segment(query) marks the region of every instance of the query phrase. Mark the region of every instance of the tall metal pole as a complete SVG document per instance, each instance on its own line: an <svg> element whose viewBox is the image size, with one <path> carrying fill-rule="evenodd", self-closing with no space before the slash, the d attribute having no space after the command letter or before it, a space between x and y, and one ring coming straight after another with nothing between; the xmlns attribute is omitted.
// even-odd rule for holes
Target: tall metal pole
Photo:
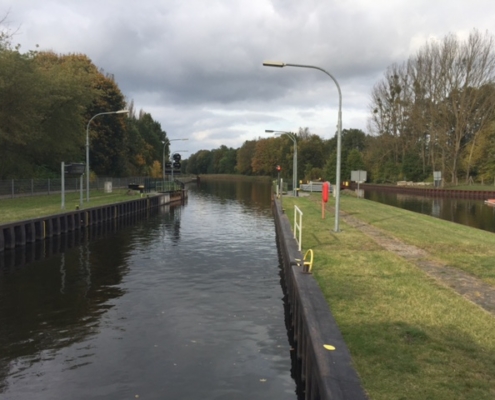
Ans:
<svg viewBox="0 0 495 400"><path fill-rule="evenodd" d="M295 133L283 131L265 130L266 133L268 133L281 134L279 135L285 134L292 140L294 145L293 162L293 193L295 197L297 194L297 141Z"/></svg>
<svg viewBox="0 0 495 400"><path fill-rule="evenodd" d="M174 179L174 167L172 163L171 174L171 178L172 184L175 188Z"/></svg>
<svg viewBox="0 0 495 400"><path fill-rule="evenodd" d="M129 110L117 110L119 111L104 112L96 114L90 119L87 125L86 132L86 201L89 202L89 187L90 179L89 146L89 128L92 121L92 120L98 116L108 114L114 114L129 113Z"/></svg>
<svg viewBox="0 0 495 400"><path fill-rule="evenodd" d="M334 82L338 90L339 102L337 132L337 152L336 175L336 186L335 191L336 195L335 208L335 223L334 232L340 232L339 223L340 200L341 170L341 151L342 117L342 95L340 87L336 79L327 71L319 67L310 65L294 64L280 62L266 61L262 63L264 66L279 67L286 67L284 66L307 68L320 70L331 78Z"/></svg>
<svg viewBox="0 0 495 400"><path fill-rule="evenodd" d="M162 164L162 178L164 182L165 180L165 149L166 143L167 142L163 141L163 147Z"/></svg>
<svg viewBox="0 0 495 400"><path fill-rule="evenodd" d="M164 182L166 177L165 158L166 160L165 153L165 149L167 145L170 145L170 141L167 137L167 134L164 130L164 138L162 142L163 144L162 164L162 177Z"/></svg>
<svg viewBox="0 0 495 400"><path fill-rule="evenodd" d="M81 174L80 179L80 200L79 205L81 210L82 209L83 203L83 190L84 180L83 178L84 174Z"/></svg>
<svg viewBox="0 0 495 400"><path fill-rule="evenodd" d="M63 162L61 162L61 209L64 210L65 208L65 163Z"/></svg>
<svg viewBox="0 0 495 400"><path fill-rule="evenodd" d="M294 136L294 155L293 159L294 169L294 174L293 176L294 180L294 184L293 189L294 187L294 196L296 197L298 194L297 190L298 188L298 168L297 149L297 143L295 135Z"/></svg>
<svg viewBox="0 0 495 400"><path fill-rule="evenodd" d="M292 140L294 145L293 162L293 192L294 198L297 194L297 141L295 135L291 132L286 132L287 136Z"/></svg>

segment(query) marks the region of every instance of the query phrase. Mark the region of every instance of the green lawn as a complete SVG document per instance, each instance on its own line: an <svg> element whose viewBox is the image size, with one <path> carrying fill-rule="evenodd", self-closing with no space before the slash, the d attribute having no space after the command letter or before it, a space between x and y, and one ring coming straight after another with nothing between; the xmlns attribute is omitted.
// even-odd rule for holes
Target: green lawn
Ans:
<svg viewBox="0 0 495 400"><path fill-rule="evenodd" d="M495 186L492 182L492 184L483 184L485 185L479 184L470 184L472 185L466 184L459 185L453 186L447 185L446 184L445 189L460 190L483 191L495 191Z"/></svg>
<svg viewBox="0 0 495 400"><path fill-rule="evenodd" d="M385 250L363 233L341 221L341 233L333 233L334 217L331 212L322 220L318 194L308 198L283 198L283 205L292 223L294 203L303 211L303 251L312 247L315 254L313 272L327 300L345 338L364 386L372 399L433 399L437 400L474 399L495 399L495 317L436 282L406 260ZM385 231L392 236L426 250L436 259L454 263L458 267L494 284L495 263L490 263L495 251L495 234L485 232L369 201L342 195L341 204L342 210Z"/></svg>
<svg viewBox="0 0 495 400"><path fill-rule="evenodd" d="M408 244L418 246L433 255L435 259L456 267L473 275L492 285L495 285L495 234L481 230L454 223L370 201L343 196L343 210L362 220L386 231Z"/></svg>
<svg viewBox="0 0 495 400"><path fill-rule="evenodd" d="M456 190L477 191L495 191L495 184L481 184L477 183L475 184L465 184L457 185L447 184L442 188L438 189L452 190ZM415 188L432 189L434 188L433 184L427 186L414 186ZM396 184L387 184L383 186L396 186ZM408 186L403 186L407 191Z"/></svg>
<svg viewBox="0 0 495 400"><path fill-rule="evenodd" d="M0 199L0 224L29 219L64 212L61 208L61 194L52 194L50 195L44 195L14 198L15 199ZM84 192L84 201L82 209L107 204L122 202L134 199L141 195L137 192L132 192L128 194L128 189L115 190L111 193L104 193L96 190L90 192L90 203L85 202L86 194ZM72 192L66 194L65 203L65 211L75 210L79 206L80 200L80 194Z"/></svg>

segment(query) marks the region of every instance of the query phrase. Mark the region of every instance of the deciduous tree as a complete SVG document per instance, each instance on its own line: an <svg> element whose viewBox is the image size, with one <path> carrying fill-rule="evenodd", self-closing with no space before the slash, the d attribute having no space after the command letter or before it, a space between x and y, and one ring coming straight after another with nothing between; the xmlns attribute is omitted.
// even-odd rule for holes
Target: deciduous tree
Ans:
<svg viewBox="0 0 495 400"><path fill-rule="evenodd" d="M495 52L493 36L474 30L464 42L453 35L447 35L442 41L430 41L414 56L402 65L393 65L387 71L384 78L373 88L371 108L371 131L385 140L381 141L383 151L387 152L397 166L404 162L407 153L413 153L415 159L422 159L422 168L424 173L428 170L442 170L443 176L448 175L451 182L456 183L462 170L461 160L465 160L464 167L467 180L472 167L472 153L480 133L493 118L495 107Z"/></svg>

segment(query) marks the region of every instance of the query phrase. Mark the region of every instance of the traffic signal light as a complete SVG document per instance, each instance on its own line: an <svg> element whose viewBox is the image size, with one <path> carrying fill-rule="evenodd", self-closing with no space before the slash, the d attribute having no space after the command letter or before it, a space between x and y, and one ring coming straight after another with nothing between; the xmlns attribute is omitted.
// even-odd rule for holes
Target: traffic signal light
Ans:
<svg viewBox="0 0 495 400"><path fill-rule="evenodd" d="M281 170L281 169L280 165L277 165L276 168L277 172L280 172Z"/></svg>
<svg viewBox="0 0 495 400"><path fill-rule="evenodd" d="M181 163L181 156L179 153L175 153L172 157L173 161L172 166L174 170L174 174L180 173Z"/></svg>

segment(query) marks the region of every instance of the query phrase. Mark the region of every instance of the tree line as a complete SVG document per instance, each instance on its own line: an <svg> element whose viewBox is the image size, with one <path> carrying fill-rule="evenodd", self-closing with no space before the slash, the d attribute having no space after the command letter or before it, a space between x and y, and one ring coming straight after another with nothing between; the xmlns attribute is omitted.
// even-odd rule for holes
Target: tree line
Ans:
<svg viewBox="0 0 495 400"><path fill-rule="evenodd" d="M192 174L238 174L254 176L273 176L277 175L276 166L281 166L281 176L287 178L292 177L293 169L294 144L288 135L283 134L278 136L245 141L239 149L228 148L224 146L213 150L201 150L191 155L184 163L185 172ZM297 177L302 180L314 180L323 179L335 182L336 168L337 141L336 137L326 140L317 135L310 132L307 126L292 134L296 137L298 158L297 167ZM351 171L365 168L363 153L367 145L369 138L364 132L358 129L346 129L342 130L341 170L342 176L346 179L350 178Z"/></svg>
<svg viewBox="0 0 495 400"><path fill-rule="evenodd" d="M149 113L142 111L136 112L132 101L128 103L113 77L99 68L84 54L59 54L49 51L29 51L21 54L19 46L13 46L9 32L2 31L0 38L0 179L19 178L39 178L60 177L60 162L85 162L86 129L89 120L97 113L129 109L129 114L116 114L97 116L89 127L90 151L90 166L94 174L105 176L128 176L138 175L161 176L162 150L168 151L169 141L165 132Z"/></svg>
<svg viewBox="0 0 495 400"><path fill-rule="evenodd" d="M350 179L351 170L367 170L370 182L391 183L401 180L423 181L432 179L433 171L440 171L446 182L456 184L460 181L495 181L495 57L493 36L473 30L464 41L453 35L427 42L417 53L404 62L390 65L370 94L368 134L356 128L342 130L341 180ZM0 179L59 177L60 162L84 162L87 122L98 113L128 108L129 114L102 115L94 119L89 127L90 147L90 162L92 173L103 176L161 176L163 153L169 159L169 139L159 123L147 112L135 110L133 102L127 102L112 75L100 70L85 54L58 54L48 51L20 52L19 46L12 46L12 36L0 30ZM224 146L211 150L201 150L182 162L182 172L194 174L212 174L275 175L275 165L281 165L283 177L291 178L294 146L290 137L281 136L248 140L238 150ZM301 127L295 134L298 153L298 178L306 180L323 179L335 182L337 151L337 138L324 139Z"/></svg>
<svg viewBox="0 0 495 400"><path fill-rule="evenodd" d="M461 182L495 182L495 64L494 39L492 35L473 30L464 41L451 34L440 40L429 41L413 56L403 63L391 65L374 87L371 94L368 134L356 129L342 130L342 180L350 179L350 171L360 169L367 170L369 181L380 183L393 183L401 180L418 181L432 180L434 171L441 172L444 182L455 184ZM251 175L275 174L275 165L281 165L283 173L288 179L292 174L292 141L286 136L248 141L237 151L235 167L229 162L229 172ZM336 139L324 140L305 129L295 133L298 145L298 177L308 180L320 177L335 182L336 148ZM232 160L234 150L223 147L209 152L204 150L191 156L188 167L192 173L220 173L219 162L227 153Z"/></svg>
<svg viewBox="0 0 495 400"><path fill-rule="evenodd" d="M493 157L495 150L495 57L493 36L473 30L464 41L451 34L440 40L430 41L404 63L391 65L372 91L370 110L370 131L374 138L372 147L366 155L365 159L375 179L394 182L398 179L421 180L431 177L432 171L440 171L446 181L455 184L461 181L493 181L495 174L495 161Z"/></svg>

